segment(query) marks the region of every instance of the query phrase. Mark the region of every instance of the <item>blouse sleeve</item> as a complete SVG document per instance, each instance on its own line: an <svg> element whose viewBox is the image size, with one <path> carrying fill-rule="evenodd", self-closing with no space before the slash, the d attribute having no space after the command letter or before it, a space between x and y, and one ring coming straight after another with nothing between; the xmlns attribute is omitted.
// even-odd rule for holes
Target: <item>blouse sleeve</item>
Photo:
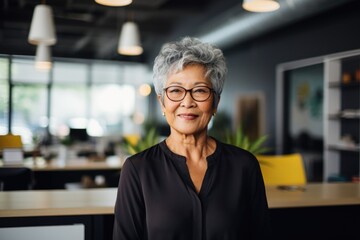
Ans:
<svg viewBox="0 0 360 240"><path fill-rule="evenodd" d="M251 195L251 211L252 213L251 218L252 233L255 235L250 239L268 239L271 235L271 230L270 223L269 212L266 194L265 188L261 171L258 161L255 161L256 165L255 163L251 172L252 176L251 179L252 179L250 187Z"/></svg>
<svg viewBox="0 0 360 240"><path fill-rule="evenodd" d="M142 196L141 185L140 179L132 162L128 158L125 162L122 168L118 188L117 197L115 205L114 223L113 236L113 240L139 240L144 239L145 223L145 218L144 201Z"/></svg>

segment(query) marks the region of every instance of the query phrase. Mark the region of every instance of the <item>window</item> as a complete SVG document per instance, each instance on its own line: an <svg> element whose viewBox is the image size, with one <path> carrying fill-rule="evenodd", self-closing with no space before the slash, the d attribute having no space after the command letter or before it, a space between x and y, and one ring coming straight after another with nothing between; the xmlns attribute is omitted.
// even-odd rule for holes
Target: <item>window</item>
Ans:
<svg viewBox="0 0 360 240"><path fill-rule="evenodd" d="M123 123L125 119L129 119L134 112L135 104L135 87L128 85L106 84L96 84L92 86L91 97L91 115L92 119L101 125L103 133L107 135L120 134L124 132ZM96 133L94 128L92 133L99 136L100 132Z"/></svg>
<svg viewBox="0 0 360 240"><path fill-rule="evenodd" d="M50 133L53 135L62 137L69 134L69 128L75 126L71 126L74 119L87 119L87 73L88 69L86 64L78 63L70 63L56 62L54 64L53 81L50 102Z"/></svg>
<svg viewBox="0 0 360 240"><path fill-rule="evenodd" d="M0 58L0 135L6 134L8 131L8 120L7 122L9 111L8 109L9 93L8 72L9 62L7 58Z"/></svg>
<svg viewBox="0 0 360 240"><path fill-rule="evenodd" d="M37 70L34 66L35 64L33 59L19 58L14 57L11 64L11 81L14 83L38 83L47 84L49 81L49 72L47 71L43 71Z"/></svg>
<svg viewBox="0 0 360 240"><path fill-rule="evenodd" d="M11 56L2 55L0 61L0 134L7 134L9 128L8 123L11 118L10 126L13 134L20 134L25 145L31 146L34 140L46 137L49 133L56 138L62 138L69 135L71 129L86 129L89 136L120 136L125 133L139 133L138 122L134 121L134 116L140 115L145 116L148 104L148 99L138 93L137 87L151 80L151 73L143 64L127 63L108 61L98 61L67 59L53 59L53 68L49 71L40 71L35 68L34 59L23 56ZM12 99L11 110L9 104L11 91ZM11 65L11 71L8 70Z"/></svg>
<svg viewBox="0 0 360 240"><path fill-rule="evenodd" d="M32 59L20 58L13 58L11 66L11 81L13 85L12 88L12 109L11 114L12 118L11 129L11 133L21 135L23 143L25 147L30 147L33 142L34 138L44 136L47 125L47 116L46 112L47 100L47 85L49 81L49 72L45 71L38 71L34 66L34 62Z"/></svg>
<svg viewBox="0 0 360 240"><path fill-rule="evenodd" d="M41 137L45 134L45 130L47 126L47 116L46 112L47 98L47 90L46 85L32 84L31 85L27 84L28 85L15 85L13 88L13 99L12 120L12 124L11 129L13 134L17 134L21 135L23 144L26 146L30 146L32 144L35 137Z"/></svg>

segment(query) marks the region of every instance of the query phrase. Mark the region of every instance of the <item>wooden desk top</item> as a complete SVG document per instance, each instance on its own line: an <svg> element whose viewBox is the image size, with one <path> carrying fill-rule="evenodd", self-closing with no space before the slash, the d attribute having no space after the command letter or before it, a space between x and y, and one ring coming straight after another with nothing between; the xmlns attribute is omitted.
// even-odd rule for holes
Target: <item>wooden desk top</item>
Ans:
<svg viewBox="0 0 360 240"><path fill-rule="evenodd" d="M276 187L266 187L269 208L283 208L306 207L331 206L350 205L360 205L360 183L315 183L313 184L308 184L304 186L304 191L300 190L280 190Z"/></svg>
<svg viewBox="0 0 360 240"><path fill-rule="evenodd" d="M23 166L31 168L34 171L64 171L99 170L105 170L120 169L124 161L116 156L106 158L104 161L92 161L85 158L73 159L69 160L65 162L60 162L56 160L51 160L53 161L47 162L41 158L36 161L29 159L25 160L23 165L14 165L12 166ZM1 167L5 165L0 164ZM10 164L5 166L11 166Z"/></svg>
<svg viewBox="0 0 360 240"><path fill-rule="evenodd" d="M75 191L63 190L35 191L22 191L0 192L0 217L15 217L38 216L54 216L77 215L86 215L113 214L117 190L116 188L107 188L103 189L73 190ZM284 190L280 190L275 187L266 187L267 195L270 208L290 208L305 207L328 206L355 205L360 205L360 183L329 183L323 184L309 184L305 186L306 190L302 191L297 190L293 191Z"/></svg>
<svg viewBox="0 0 360 240"><path fill-rule="evenodd" d="M29 191L18 191L0 192L0 217L15 217L38 216L55 216L78 215L88 215L109 214L113 215L117 189L115 188L105 188L103 189L65 190Z"/></svg>

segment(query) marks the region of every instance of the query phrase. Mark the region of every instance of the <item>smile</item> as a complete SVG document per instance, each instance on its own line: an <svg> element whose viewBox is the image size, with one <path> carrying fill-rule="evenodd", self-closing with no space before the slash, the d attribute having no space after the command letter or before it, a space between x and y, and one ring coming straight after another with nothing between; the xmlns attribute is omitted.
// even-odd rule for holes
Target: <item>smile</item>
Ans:
<svg viewBox="0 0 360 240"><path fill-rule="evenodd" d="M179 114L178 116L183 119L188 120L193 120L197 118L199 116L195 114Z"/></svg>

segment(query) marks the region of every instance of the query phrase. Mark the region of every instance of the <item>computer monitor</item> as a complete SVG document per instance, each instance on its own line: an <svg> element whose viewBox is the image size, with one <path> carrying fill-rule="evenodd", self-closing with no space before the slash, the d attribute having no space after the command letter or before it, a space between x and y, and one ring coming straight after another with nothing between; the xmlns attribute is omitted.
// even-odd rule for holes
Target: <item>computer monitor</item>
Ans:
<svg viewBox="0 0 360 240"><path fill-rule="evenodd" d="M70 128L69 137L72 142L85 142L89 140L89 134L88 136L86 128Z"/></svg>

